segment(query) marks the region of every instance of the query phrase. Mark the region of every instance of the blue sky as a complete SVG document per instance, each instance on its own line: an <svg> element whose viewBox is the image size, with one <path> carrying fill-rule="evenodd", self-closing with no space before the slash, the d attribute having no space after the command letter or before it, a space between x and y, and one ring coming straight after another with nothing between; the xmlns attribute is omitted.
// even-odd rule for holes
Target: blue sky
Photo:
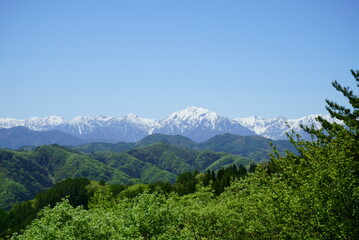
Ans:
<svg viewBox="0 0 359 240"><path fill-rule="evenodd" d="M336 79L344 85L355 86L349 69L359 69L359 1L351 0L333 1L329 0L273 1L195 1L141 0L95 1L91 0L81 1L18 1L2 0L0 4L0 117L25 118L36 116L58 115L70 119L79 115L107 115L120 117L131 112L146 118L162 119L172 112L191 106L204 107L231 118L255 115L264 117L277 116L296 118L315 113L325 113L325 97L345 104L344 99L331 87L331 82Z"/></svg>

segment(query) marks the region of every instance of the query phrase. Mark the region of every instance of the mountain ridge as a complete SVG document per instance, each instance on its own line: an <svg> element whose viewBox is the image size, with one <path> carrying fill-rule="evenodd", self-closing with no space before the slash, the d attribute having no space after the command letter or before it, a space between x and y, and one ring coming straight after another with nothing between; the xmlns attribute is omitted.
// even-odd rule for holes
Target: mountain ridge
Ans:
<svg viewBox="0 0 359 240"><path fill-rule="evenodd" d="M283 117L270 118L266 118L255 116L244 118L236 118L235 120L253 131L257 134L261 136L275 140L283 140L288 139L286 135L287 132L291 132L292 130L299 134L306 139L309 140L311 139L309 135L301 128L301 125L308 126L313 126L317 129L321 127L320 123L315 119L319 116L331 122L341 123L340 121L332 118L328 115L318 114L312 114L296 119L291 119Z"/></svg>
<svg viewBox="0 0 359 240"><path fill-rule="evenodd" d="M88 141L57 130L41 131L34 131L22 126L11 128L0 128L0 147L14 149L25 146L34 146L47 145L56 143L62 145L79 145L88 143Z"/></svg>
<svg viewBox="0 0 359 240"><path fill-rule="evenodd" d="M98 116L80 116L69 120L56 116L50 116L42 118L36 117L24 119L0 118L0 128L9 128L21 126L29 128L30 130L41 131L57 130L89 141L116 142L136 142L151 134L159 133L169 135L181 135L189 138L197 142L203 142L214 136L226 133L230 133L244 136L257 135L263 136L274 140L287 139L285 132L294 130L301 134L304 132L299 128L299 124L308 125L314 124L317 128L319 126L315 121L316 115L310 115L297 119L288 119L283 117L273 118L268 118L254 117L230 119L215 112L202 108L193 106L173 113L161 120L148 119L139 117L132 113L120 118L100 115ZM328 120L333 121L328 115L320 115ZM285 126L288 122L289 127Z"/></svg>

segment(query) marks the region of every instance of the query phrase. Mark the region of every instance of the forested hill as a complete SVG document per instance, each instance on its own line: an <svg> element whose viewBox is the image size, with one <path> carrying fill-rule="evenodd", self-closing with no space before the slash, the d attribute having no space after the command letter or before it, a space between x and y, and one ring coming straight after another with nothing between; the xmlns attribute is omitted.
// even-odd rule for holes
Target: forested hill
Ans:
<svg viewBox="0 0 359 240"><path fill-rule="evenodd" d="M42 191L56 183L67 178L81 177L85 177L91 180L102 180L111 184L122 183L120 184L146 183L160 181L167 181L171 182L175 181L178 175L184 172L191 172L196 170L202 172L212 169L214 170L234 164L239 165L249 166L253 161L249 158L222 152L204 151L197 151L181 148L164 143L155 143L148 146L142 146L136 147L124 152L99 151L90 153L84 153L73 149L55 145L38 147L34 150L26 151L0 150L0 197L0 207L7 208L16 202L32 199L36 193Z"/></svg>
<svg viewBox="0 0 359 240"><path fill-rule="evenodd" d="M82 152L90 153L94 151L106 151L123 152L131 149L135 147L152 145L151 144L160 142L169 144L181 148L192 150L209 150L219 152L224 152L238 155L250 158L256 162L269 161L269 157L268 153L272 153L272 148L271 144L276 147L279 151L283 152L285 148L291 152L296 151L293 145L287 140L276 140L276 141L260 136L243 136L228 133L215 136L206 141L201 143L197 143L190 139L180 135L174 135L152 134L135 143L129 143L121 142L113 144L111 143L92 143L71 147Z"/></svg>

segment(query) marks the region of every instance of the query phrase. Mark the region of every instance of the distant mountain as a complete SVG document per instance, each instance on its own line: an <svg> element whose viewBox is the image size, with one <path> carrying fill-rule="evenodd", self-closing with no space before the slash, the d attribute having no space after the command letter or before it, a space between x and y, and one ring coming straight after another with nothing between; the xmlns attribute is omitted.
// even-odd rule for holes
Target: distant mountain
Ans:
<svg viewBox="0 0 359 240"><path fill-rule="evenodd" d="M62 145L78 145L87 143L88 141L72 136L72 135L55 130L49 131L36 131L30 130L25 127L15 127L8 129L4 128L0 128L0 147L13 149L18 148L24 146L36 146L47 145L56 143Z"/></svg>
<svg viewBox="0 0 359 240"><path fill-rule="evenodd" d="M133 114L129 114L122 118L117 118L105 116L83 116L77 117L71 120L64 120L63 118L54 116L43 118L32 118L25 120L21 120L6 118L0 120L0 128L11 128L21 126L37 131L43 131L56 130L73 135L73 136L78 137L92 141L103 142L112 142L112 143L121 141L130 142L137 141L148 135L151 130L153 129L156 122L153 120L140 118Z"/></svg>
<svg viewBox="0 0 359 240"><path fill-rule="evenodd" d="M269 138L274 140L287 139L286 132L294 131L299 134L303 137L309 141L310 137L307 133L303 131L300 125L308 126L312 126L312 125L316 128L321 128L320 123L315 119L319 116L331 122L335 122L339 123L341 122L332 118L328 115L310 115L297 119L288 119L283 117L271 118L263 118L255 116L244 118L240 118L234 119L244 126L250 129L255 132L255 133L264 137Z"/></svg>
<svg viewBox="0 0 359 240"><path fill-rule="evenodd" d="M36 117L23 120L4 118L0 119L0 128L11 128L20 126L29 128L30 130L39 131L57 130L92 142L106 142L110 143L121 142L136 142L149 135L157 133L167 135L181 135L197 142L202 142L207 140L214 136L228 133L245 136L249 136L258 135L276 140L281 139L288 139L284 133L292 129L301 134L304 132L299 128L299 124L319 126L315 119L316 115L311 115L298 119L287 119L282 117L274 118L264 118L258 117L238 118L233 120L203 108L195 107L189 107L185 109L171 114L166 118L158 121L150 119L141 118L133 114L129 114L121 118L105 116L83 116L77 117L71 120L66 120L60 117L52 116L41 118ZM325 118L330 120L329 116L322 116Z"/></svg>
<svg viewBox="0 0 359 240"><path fill-rule="evenodd" d="M189 138L197 142L201 142L219 134L230 133L247 136L248 135L256 135L255 133L237 122L228 118L222 116L214 112L210 111L206 109L194 107L189 107L184 110L176 112L172 114L165 119L160 121L154 129L152 133L158 133L170 135L181 135Z"/></svg>
<svg viewBox="0 0 359 240"><path fill-rule="evenodd" d="M0 128L12 128L20 126L28 128L35 131L45 131L52 130L58 126L59 126L68 122L64 119L60 117L56 116L49 116L47 117L41 118L37 117L33 117L25 120L21 119L1 118L0 121Z"/></svg>
<svg viewBox="0 0 359 240"><path fill-rule="evenodd" d="M112 143L121 141L130 142L137 141L148 135L148 133L153 127L156 121L152 120L144 119L140 118L133 114L130 114L122 118L118 118L103 116L85 116L77 117L69 121L63 123L59 125L55 126L55 129L68 133L72 135L93 141L104 142L112 142Z"/></svg>
<svg viewBox="0 0 359 240"><path fill-rule="evenodd" d="M184 110L176 112L170 115L165 119L159 121L141 118L133 114L128 114L127 116L120 118L105 116L83 116L77 117L71 120L66 120L60 117L52 116L41 118L32 118L24 120L20 120L7 118L0 119L0 128L11 128L19 126L27 127L32 130L40 131L57 130L91 141L116 143L114 142L135 142L153 133L159 133L169 135L182 135L198 142L206 140L218 134L229 133L244 135L255 135L255 133L243 126L238 122L222 116L218 114L202 108L190 107Z"/></svg>

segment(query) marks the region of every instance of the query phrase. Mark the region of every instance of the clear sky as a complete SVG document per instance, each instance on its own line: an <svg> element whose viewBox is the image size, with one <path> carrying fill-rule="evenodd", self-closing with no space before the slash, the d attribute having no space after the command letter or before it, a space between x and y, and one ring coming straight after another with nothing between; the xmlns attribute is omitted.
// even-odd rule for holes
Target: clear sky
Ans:
<svg viewBox="0 0 359 240"><path fill-rule="evenodd" d="M39 116L57 115L69 119L81 115L106 115L121 117L131 112L146 118L162 119L172 112L191 106L204 107L231 118L255 115L264 117L277 116L296 118L315 113L325 113L325 97L343 103L344 99L331 87L331 82L336 79L344 85L355 85L349 69L359 69L359 0L347 0L242 1L182 0L175 1L163 0L109 0L103 1L83 0L40 1L34 0L1 0L0 8L0 117L25 118Z"/></svg>

